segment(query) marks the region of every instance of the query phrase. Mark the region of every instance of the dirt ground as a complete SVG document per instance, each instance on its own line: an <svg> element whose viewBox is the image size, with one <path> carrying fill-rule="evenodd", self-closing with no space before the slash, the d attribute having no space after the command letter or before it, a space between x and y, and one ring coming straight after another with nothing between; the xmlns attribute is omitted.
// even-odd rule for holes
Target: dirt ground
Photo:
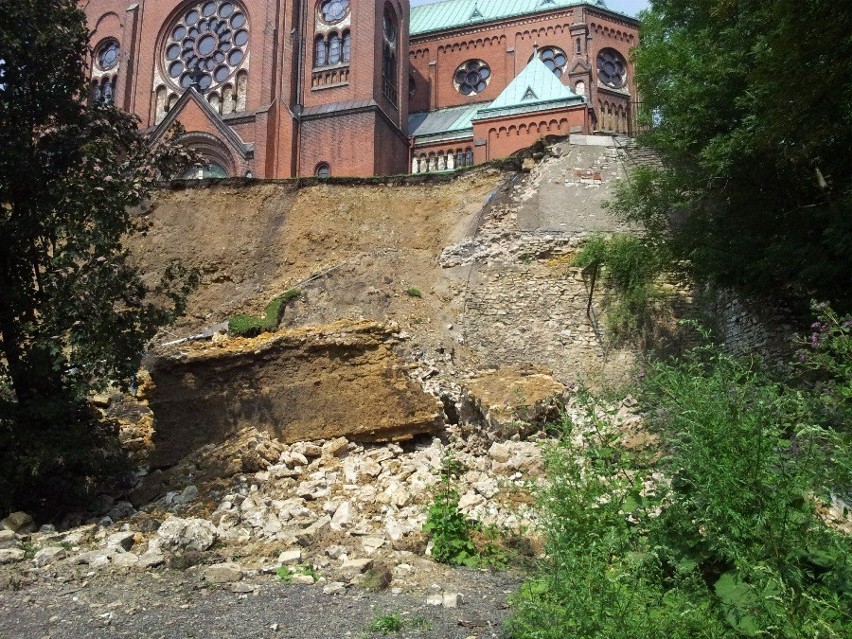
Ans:
<svg viewBox="0 0 852 639"><path fill-rule="evenodd" d="M508 613L507 597L520 586L520 578L512 573L460 569L436 576L435 588L390 590L376 593L354 587L341 594L325 594L321 586L286 585L271 575L260 575L233 586L209 586L194 571L180 572L166 571L124 575L119 573L87 583L46 580L19 591L0 591L0 639L104 639L116 637L155 639L345 639L369 639L383 635L368 630L372 622L383 615L397 615L403 622L403 631L391 635L400 639L496 639L502 636L502 622ZM463 597L458 608L451 609L427 604L428 595L442 588L456 587Z"/></svg>
<svg viewBox="0 0 852 639"><path fill-rule="evenodd" d="M239 312L260 314L271 299L295 287L303 290L303 299L287 308L286 325L316 325L344 319L372 319L381 321L391 317L409 321L427 318L436 328L450 321L462 287L443 272L437 260L443 248L464 236L490 196L506 177L494 168L472 172L451 182L410 186L356 186L322 185L296 189L293 185L271 184L162 192L144 216L149 229L130 244L132 254L147 274L149 283L155 283L169 263L176 261L201 273L201 285L191 297L187 315L162 340L183 337L204 326L214 325ZM407 294L415 288L421 297Z"/></svg>

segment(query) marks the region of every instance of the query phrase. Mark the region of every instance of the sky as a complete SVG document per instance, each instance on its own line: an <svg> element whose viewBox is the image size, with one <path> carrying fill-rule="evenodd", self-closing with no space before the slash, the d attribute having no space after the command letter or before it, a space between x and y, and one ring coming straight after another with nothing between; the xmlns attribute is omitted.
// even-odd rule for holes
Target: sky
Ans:
<svg viewBox="0 0 852 639"><path fill-rule="evenodd" d="M617 11L630 15L635 15L640 11L649 7L650 0L605 0L611 9ZM439 0L411 0L411 6L418 6L424 4L430 4ZM485 3L490 0L481 0Z"/></svg>

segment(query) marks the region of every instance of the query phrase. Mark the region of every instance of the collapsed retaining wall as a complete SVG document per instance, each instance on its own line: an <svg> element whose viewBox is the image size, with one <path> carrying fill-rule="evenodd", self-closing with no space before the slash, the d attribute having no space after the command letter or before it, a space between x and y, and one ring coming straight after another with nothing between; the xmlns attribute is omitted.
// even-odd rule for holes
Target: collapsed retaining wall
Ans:
<svg viewBox="0 0 852 639"><path fill-rule="evenodd" d="M257 338L187 344L162 350L146 363L152 379L152 388L146 390L155 418L154 449L149 457L152 468L171 466L202 445L222 442L244 427L251 426L266 431L285 443L345 436L353 441L393 441L436 430L444 423L441 404L405 375L405 365L390 348L397 338L393 328L370 322L344 323L282 332Z"/></svg>

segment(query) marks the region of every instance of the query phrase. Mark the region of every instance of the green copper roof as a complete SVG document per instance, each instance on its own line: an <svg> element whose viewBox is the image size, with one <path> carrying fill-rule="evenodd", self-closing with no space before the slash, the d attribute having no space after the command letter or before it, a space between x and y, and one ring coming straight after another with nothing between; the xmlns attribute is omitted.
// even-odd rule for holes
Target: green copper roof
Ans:
<svg viewBox="0 0 852 639"><path fill-rule="evenodd" d="M529 63L521 72L492 103L480 109L474 120L517 113L525 113L575 104L584 102L584 98L573 93L544 63L538 55L534 55Z"/></svg>
<svg viewBox="0 0 852 639"><path fill-rule="evenodd" d="M605 0L444 0L437 3L415 7L411 9L410 30L411 36L449 29L466 27L471 25L567 7L582 5L589 5L606 8Z"/></svg>
<svg viewBox="0 0 852 639"><path fill-rule="evenodd" d="M440 136L441 138L470 135L473 127L472 120L484 103L472 104L426 112L412 113L409 118L409 133L419 137L432 136Z"/></svg>

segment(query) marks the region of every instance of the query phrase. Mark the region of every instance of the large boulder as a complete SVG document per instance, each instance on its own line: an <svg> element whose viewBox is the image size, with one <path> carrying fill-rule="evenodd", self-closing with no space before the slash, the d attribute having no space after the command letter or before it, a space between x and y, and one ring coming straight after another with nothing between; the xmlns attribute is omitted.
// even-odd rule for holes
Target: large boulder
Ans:
<svg viewBox="0 0 852 639"><path fill-rule="evenodd" d="M164 522L157 531L157 536L161 543L162 548L180 551L197 551L201 552L209 550L214 544L218 538L218 533L216 528L211 522L200 519L191 519L171 518Z"/></svg>
<svg viewBox="0 0 852 639"><path fill-rule="evenodd" d="M11 514L0 522L0 528L20 534L24 534L34 532L36 528L33 518L28 514L24 512L16 512Z"/></svg>
<svg viewBox="0 0 852 639"><path fill-rule="evenodd" d="M518 434L528 435L550 423L559 420L565 405L566 387L546 372L531 368L507 367L481 373L467 382L462 392L460 411L461 418L465 421L478 424L487 430L495 439L505 439Z"/></svg>
<svg viewBox="0 0 852 639"><path fill-rule="evenodd" d="M224 443L244 427L252 426L288 443L313 440L354 441L366 442L403 440L434 431L443 424L443 406L407 376L405 364L392 348L397 338L394 328L371 322L340 322L330 325L285 331L252 339L235 339L219 343L203 342L164 348L146 361L153 382L149 391L156 428L150 462L154 467L169 467L203 445ZM255 468L243 468L244 473L262 470L269 464L260 464Z"/></svg>

